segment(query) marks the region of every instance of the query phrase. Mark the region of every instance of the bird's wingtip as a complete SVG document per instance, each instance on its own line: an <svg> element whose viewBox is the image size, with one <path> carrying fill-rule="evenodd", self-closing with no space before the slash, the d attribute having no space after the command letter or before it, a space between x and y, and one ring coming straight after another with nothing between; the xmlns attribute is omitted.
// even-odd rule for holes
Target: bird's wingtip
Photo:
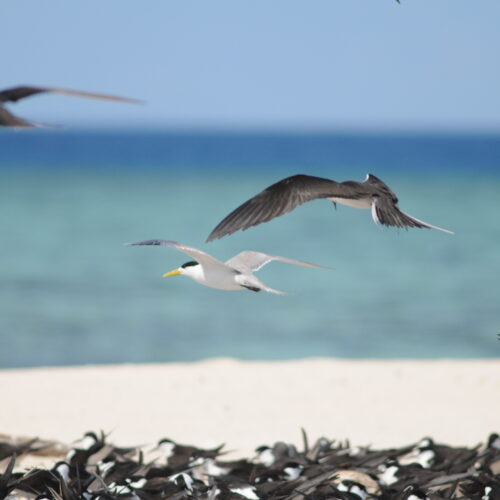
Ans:
<svg viewBox="0 0 500 500"><path fill-rule="evenodd" d="M335 268L328 266L327 266L306 262L305 265L309 266L307 267L312 267L312 268L330 270L335 270Z"/></svg>
<svg viewBox="0 0 500 500"><path fill-rule="evenodd" d="M213 229L208 236L205 241L207 243L219 238L220 238L217 231L217 227Z"/></svg>
<svg viewBox="0 0 500 500"><path fill-rule="evenodd" d="M144 241L141 241L137 242L129 242L122 244L125 246L137 246L142 245L146 242Z"/></svg>
<svg viewBox="0 0 500 500"><path fill-rule="evenodd" d="M437 226L432 225L427 223L424 223L424 227L426 227L430 229L438 230L438 231L454 235L455 234L453 231ZM417 220L418 222L422 222L417 219L414 220Z"/></svg>
<svg viewBox="0 0 500 500"><path fill-rule="evenodd" d="M147 104L147 101L142 99L132 98L124 97L120 97L112 100L115 100L119 102L122 102L137 105L143 105Z"/></svg>

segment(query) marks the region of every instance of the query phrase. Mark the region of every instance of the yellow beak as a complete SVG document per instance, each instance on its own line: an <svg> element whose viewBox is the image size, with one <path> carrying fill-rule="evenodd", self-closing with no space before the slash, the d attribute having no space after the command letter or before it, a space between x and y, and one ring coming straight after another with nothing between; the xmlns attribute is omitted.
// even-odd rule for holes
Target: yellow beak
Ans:
<svg viewBox="0 0 500 500"><path fill-rule="evenodd" d="M162 277L168 277L178 275L182 274L181 273L178 269L176 269L162 275Z"/></svg>

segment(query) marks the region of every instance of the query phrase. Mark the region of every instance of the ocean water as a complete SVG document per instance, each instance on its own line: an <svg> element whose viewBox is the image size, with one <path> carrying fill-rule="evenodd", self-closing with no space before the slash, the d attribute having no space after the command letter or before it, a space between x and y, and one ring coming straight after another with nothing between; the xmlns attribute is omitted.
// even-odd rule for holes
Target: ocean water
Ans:
<svg viewBox="0 0 500 500"><path fill-rule="evenodd" d="M181 361L227 356L245 359L288 359L317 356L356 358L443 358L496 357L500 356L500 180L500 138L495 136L425 136L237 133L29 132L0 132L0 367L109 363ZM431 230L400 230L375 226L368 211L333 205L325 200L311 202L278 219L208 244L204 241L215 225L236 206L277 180L300 172L340 180L363 180L368 171L382 178L399 196L401 209L422 220L455 231L455 236ZM203 249L223 261L243 250L256 250L334 267L331 271L270 263L257 274L269 286L288 292L285 296L249 292L228 292L206 288L184 277L161 278L162 274L192 259L172 249L152 247L125 247L123 243L155 238L172 239Z"/></svg>

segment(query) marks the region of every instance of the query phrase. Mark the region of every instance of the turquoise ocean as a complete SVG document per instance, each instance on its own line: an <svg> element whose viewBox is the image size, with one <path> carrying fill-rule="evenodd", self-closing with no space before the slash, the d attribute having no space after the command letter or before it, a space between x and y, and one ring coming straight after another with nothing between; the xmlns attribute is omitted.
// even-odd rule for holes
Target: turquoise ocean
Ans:
<svg viewBox="0 0 500 500"><path fill-rule="evenodd" d="M266 360L326 356L349 358L487 358L500 356L500 136L472 135L404 135L285 133L119 132L7 132L0 132L0 368L75 364L183 361L219 357ZM431 230L400 230L374 225L369 212L320 201L311 202L278 219L208 244L204 241L216 224L234 208L272 183L298 173L362 182L367 172L383 179L399 196L401 209L422 220L455 231L455 236ZM153 247L127 247L122 244L152 238L172 239L195 246L224 261L242 250L256 250L330 266L335 270L318 270L271 262L257 274L267 285L289 293L284 296L249 292L227 292L209 289L183 277L161 278L162 274L192 259L172 249Z"/></svg>

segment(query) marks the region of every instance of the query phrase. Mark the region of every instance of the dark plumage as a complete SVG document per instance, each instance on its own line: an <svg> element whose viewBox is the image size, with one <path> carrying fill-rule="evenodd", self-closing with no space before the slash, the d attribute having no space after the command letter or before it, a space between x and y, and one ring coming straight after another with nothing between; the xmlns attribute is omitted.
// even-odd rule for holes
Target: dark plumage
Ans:
<svg viewBox="0 0 500 500"><path fill-rule="evenodd" d="M194 266L199 265L199 263L195 261L189 261L185 263L180 267L185 268Z"/></svg>
<svg viewBox="0 0 500 500"><path fill-rule="evenodd" d="M176 443L170 439L164 438L159 441L158 446L164 453L167 460L167 464L170 469L175 472L179 472L189 467L196 466L199 458L202 463L206 459L214 459L219 456L224 445L221 445L213 449L207 450L192 446L188 446Z"/></svg>
<svg viewBox="0 0 500 500"><path fill-rule="evenodd" d="M411 227L436 229L445 232L452 232L424 222L401 211L398 206L398 197L384 182L369 173L364 182L348 181L340 183L329 179L299 174L284 179L270 186L238 207L221 221L209 235L206 241L211 241L233 233L239 230L245 230L253 226L269 221L286 213L307 202L318 199L328 199L335 204L339 203L358 208L371 209L373 219L378 224L403 228Z"/></svg>
<svg viewBox="0 0 500 500"><path fill-rule="evenodd" d="M106 436L87 433L74 449L88 451L102 445L93 455L80 455L78 464L72 466L60 461L51 470L35 469L14 473L16 454L0 463L0 498L21 496L31 498L37 495L40 500L114 500L119 498L193 500L405 500L459 498L483 500L497 500L500 496L500 448L497 435L492 435L485 446L470 448L456 448L435 443L428 437L408 447L372 451L369 447L351 447L349 443L336 442L322 438L309 449L306 439L303 452L283 442L259 448L259 459L243 459L233 462L223 462L217 459L221 452L220 447L207 450L188 445L181 445L167 439L160 441L160 445L168 460L157 456L150 462L143 462L141 453L132 453L132 449L120 449L104 441Z"/></svg>
<svg viewBox="0 0 500 500"><path fill-rule="evenodd" d="M38 442L38 438L35 438L22 443L0 442L0 461L13 455L19 456L25 453L32 453L40 450L44 448L44 446L34 446Z"/></svg>
<svg viewBox="0 0 500 500"><path fill-rule="evenodd" d="M140 101L113 95L104 94L73 90L47 87L29 86L19 86L0 91L0 126L19 128L29 128L42 126L44 125L28 121L13 114L3 106L4 103L13 102L41 93L52 93L63 94L73 96L129 103L139 103Z"/></svg>
<svg viewBox="0 0 500 500"><path fill-rule="evenodd" d="M18 481L15 474L13 472L16 460L16 454L14 453L9 460L6 466L4 471L0 475L0 498L2 499L7 497L11 491L15 490Z"/></svg>

